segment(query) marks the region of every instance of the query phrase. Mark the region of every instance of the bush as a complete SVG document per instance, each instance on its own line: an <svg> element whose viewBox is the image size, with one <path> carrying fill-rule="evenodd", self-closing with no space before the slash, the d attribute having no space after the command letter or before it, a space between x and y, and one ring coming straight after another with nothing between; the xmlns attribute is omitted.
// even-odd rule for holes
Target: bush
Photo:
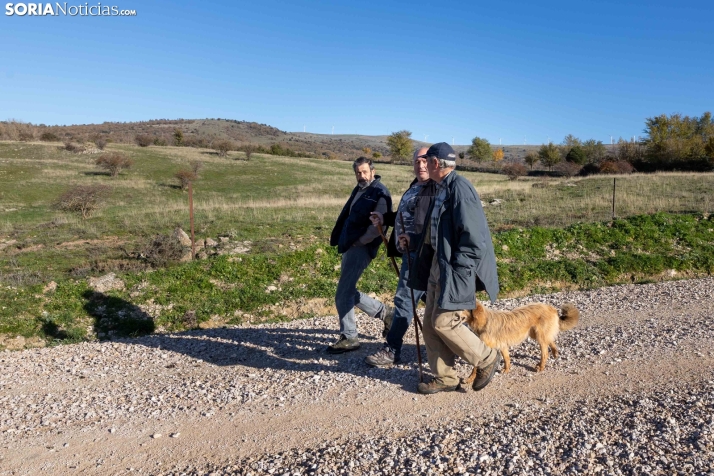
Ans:
<svg viewBox="0 0 714 476"><path fill-rule="evenodd" d="M511 163L509 164L505 164L502 168L503 173L507 175L510 180L517 180L519 177L527 175L527 171L526 167L522 164L518 163Z"/></svg>
<svg viewBox="0 0 714 476"><path fill-rule="evenodd" d="M239 149L245 154L246 158L246 160L250 160L251 156L255 152L256 148L253 144L247 144L243 146Z"/></svg>
<svg viewBox="0 0 714 476"><path fill-rule="evenodd" d="M197 179L197 174L193 170L187 169L181 169L173 176L179 180L179 184L182 190L186 190L189 184Z"/></svg>
<svg viewBox="0 0 714 476"><path fill-rule="evenodd" d="M629 162L621 160L606 160L601 163L599 170L601 174L632 174L635 170L633 166Z"/></svg>
<svg viewBox="0 0 714 476"><path fill-rule="evenodd" d="M383 155L379 152L373 152L372 155L373 158L376 159L380 159L382 156Z"/></svg>
<svg viewBox="0 0 714 476"><path fill-rule="evenodd" d="M581 165L585 164L587 160L587 157L584 150L578 144L570 149L566 156L566 161L570 163Z"/></svg>
<svg viewBox="0 0 714 476"><path fill-rule="evenodd" d="M95 162L98 167L107 170L113 178L114 177L118 176L121 170L128 169L133 165L133 161L129 158L122 154L117 152L112 152L110 153L104 154L97 158Z"/></svg>
<svg viewBox="0 0 714 476"><path fill-rule="evenodd" d="M180 129L176 128L173 135L175 145L178 146L182 146L183 144L184 137L183 133Z"/></svg>
<svg viewBox="0 0 714 476"><path fill-rule="evenodd" d="M160 146L167 146L168 144L165 138L161 137L154 138L153 145Z"/></svg>
<svg viewBox="0 0 714 476"><path fill-rule="evenodd" d="M18 135L19 141L23 141L25 142L30 141L34 139L34 133L31 131L26 130L24 131L19 131Z"/></svg>
<svg viewBox="0 0 714 476"><path fill-rule="evenodd" d="M203 162L198 160L194 160L189 163L191 170L195 175L197 180L200 171L203 167Z"/></svg>
<svg viewBox="0 0 714 476"><path fill-rule="evenodd" d="M66 141L63 146L62 149L70 152L77 153L81 153L85 151L84 147L73 143L69 141Z"/></svg>
<svg viewBox="0 0 714 476"><path fill-rule="evenodd" d="M94 141L94 142L98 149L103 151L105 149L107 142L106 140L102 138L99 138Z"/></svg>
<svg viewBox="0 0 714 476"><path fill-rule="evenodd" d="M230 141L226 140L222 140L214 144L213 148L217 151L219 156L223 157L227 155L230 150L234 150L235 148L234 144Z"/></svg>
<svg viewBox="0 0 714 476"><path fill-rule="evenodd" d="M184 253L183 247L179 241L175 236L167 235L157 235L148 242L144 247L140 255L150 263L153 267L163 267L172 262L180 261Z"/></svg>
<svg viewBox="0 0 714 476"><path fill-rule="evenodd" d="M146 134L135 135L135 143L141 147L147 147L153 144L154 140L155 139L151 136Z"/></svg>
<svg viewBox="0 0 714 476"><path fill-rule="evenodd" d="M93 212L97 210L109 191L109 187L101 185L90 185L88 186L76 186L63 193L55 202L54 207L60 210L72 212L80 212L83 219L89 218Z"/></svg>
<svg viewBox="0 0 714 476"><path fill-rule="evenodd" d="M583 167L577 163L573 162L566 161L556 165L555 170L562 173L569 178L574 176L578 174Z"/></svg>
<svg viewBox="0 0 714 476"><path fill-rule="evenodd" d="M50 142L57 142L61 139L55 134L51 132L43 132L45 133L41 134L40 139L41 141Z"/></svg>

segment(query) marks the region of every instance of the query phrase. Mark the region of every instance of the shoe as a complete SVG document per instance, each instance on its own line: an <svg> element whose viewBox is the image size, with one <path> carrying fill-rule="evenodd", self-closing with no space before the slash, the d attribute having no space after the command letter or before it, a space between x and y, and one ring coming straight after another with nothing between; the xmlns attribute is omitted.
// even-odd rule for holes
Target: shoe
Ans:
<svg viewBox="0 0 714 476"><path fill-rule="evenodd" d="M392 324L394 316L395 308L391 306L385 304L382 319L384 326L382 333L382 338L386 338L388 334Z"/></svg>
<svg viewBox="0 0 714 476"><path fill-rule="evenodd" d="M383 368L390 368L401 360L398 358L388 345L384 345L384 347L380 350L374 354L370 355L365 358L365 361L369 366Z"/></svg>
<svg viewBox="0 0 714 476"><path fill-rule="evenodd" d="M356 350L360 348L360 344L358 338L346 338L342 333L338 340L333 344L327 347L327 352L331 354L340 354Z"/></svg>
<svg viewBox="0 0 714 476"><path fill-rule="evenodd" d="M498 351L496 351L496 357L493 362L489 365L483 368L478 368L476 377L473 382L472 386L473 390L478 391L484 388L491 380L494 375L497 368L498 368L501 361L501 353Z"/></svg>
<svg viewBox="0 0 714 476"><path fill-rule="evenodd" d="M443 384L435 379L434 379L428 383L419 383L417 389L418 393L423 394L433 394L441 392L455 391L459 389L460 384L452 386L448 386Z"/></svg>

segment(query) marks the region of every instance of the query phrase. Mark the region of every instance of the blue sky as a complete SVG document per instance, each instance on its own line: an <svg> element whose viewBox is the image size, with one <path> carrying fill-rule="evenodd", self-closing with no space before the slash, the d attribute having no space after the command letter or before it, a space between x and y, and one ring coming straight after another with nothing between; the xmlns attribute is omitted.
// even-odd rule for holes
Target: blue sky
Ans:
<svg viewBox="0 0 714 476"><path fill-rule="evenodd" d="M477 135L497 144L560 142L566 134L603 141L642 134L645 118L673 112L698 116L714 106L714 31L711 27L714 1L565 2L476 2L264 1L258 2L103 0L102 5L136 10L136 17L7 16L3 8L0 21L0 118L50 124L76 124L172 118L226 118L266 123L287 131L301 131L342 134L386 134L406 128L419 140L468 143ZM86 3L67 1L69 6Z"/></svg>

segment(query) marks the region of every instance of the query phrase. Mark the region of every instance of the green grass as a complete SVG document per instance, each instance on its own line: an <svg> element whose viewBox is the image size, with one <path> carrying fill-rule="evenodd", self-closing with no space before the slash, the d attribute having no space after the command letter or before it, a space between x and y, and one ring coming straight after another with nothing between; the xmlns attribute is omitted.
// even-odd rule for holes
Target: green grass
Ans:
<svg viewBox="0 0 714 476"><path fill-rule="evenodd" d="M133 158L135 166L115 179L96 172L93 155L76 155L49 144L0 142L0 244L14 239L15 243L0 252L0 334L44 337L50 342L72 342L90 338L184 329L190 323L186 312L194 311L199 322L225 323L305 317L320 308L301 304L316 299L323 308L333 301L340 257L326 243L335 219L354 184L350 163L256 155L248 162L240 152L223 159L211 151L170 147L142 148L111 143L109 149L122 151ZM493 233L503 296L669 278L673 269L677 276L703 276L713 272L714 240L711 193L714 188L713 174L668 174L617 177L617 220L611 221L612 176L567 180L522 179L513 183L500 174L464 173L480 192ZM198 238L228 236L234 241L251 240L251 252L237 259L225 255L151 271L122 252L138 250L153 236L180 226L188 230L187 194L176 187L173 174L194 159L205 163L195 187L196 230ZM81 184L107 184L113 189L104 206L88 220L52 209L52 202L68 187ZM397 281L381 254L364 275L359 287L388 297ZM412 179L409 167L378 164L377 170L397 200ZM89 292L85 275L97 276L115 270L126 283L126 289L97 296ZM58 283L57 291L44 294L41 290L52 279ZM502 201L497 207L487 204L496 197Z"/></svg>

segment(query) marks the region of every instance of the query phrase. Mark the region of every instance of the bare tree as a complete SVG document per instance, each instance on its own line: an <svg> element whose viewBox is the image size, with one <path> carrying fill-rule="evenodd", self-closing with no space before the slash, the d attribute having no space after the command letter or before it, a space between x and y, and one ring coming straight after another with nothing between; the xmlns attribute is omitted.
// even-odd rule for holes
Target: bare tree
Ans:
<svg viewBox="0 0 714 476"><path fill-rule="evenodd" d="M112 177L118 176L121 170L128 169L133 165L133 161L129 158L122 154L117 152L111 152L102 155L98 158L97 158L95 162L97 166L108 171Z"/></svg>

